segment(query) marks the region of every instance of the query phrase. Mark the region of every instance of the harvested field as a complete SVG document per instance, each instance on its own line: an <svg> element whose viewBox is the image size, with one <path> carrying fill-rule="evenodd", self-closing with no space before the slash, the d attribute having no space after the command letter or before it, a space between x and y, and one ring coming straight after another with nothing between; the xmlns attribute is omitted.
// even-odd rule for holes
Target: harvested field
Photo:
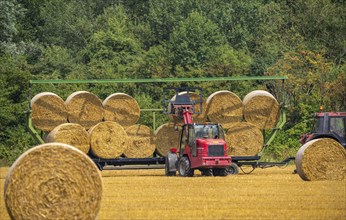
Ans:
<svg viewBox="0 0 346 220"><path fill-rule="evenodd" d="M258 169L249 175L242 174L225 177L203 177L197 174L194 178L170 177L163 176L165 170L138 170L124 171L106 170L102 171L103 181L103 196L98 220L107 219L346 219L346 180L340 181L326 181L308 182L304 181L296 174L292 174L295 166L289 166L284 169L278 168ZM1 198L0 219L9 220L4 204L1 192ZM4 178L8 169L1 167L1 188L3 189Z"/></svg>

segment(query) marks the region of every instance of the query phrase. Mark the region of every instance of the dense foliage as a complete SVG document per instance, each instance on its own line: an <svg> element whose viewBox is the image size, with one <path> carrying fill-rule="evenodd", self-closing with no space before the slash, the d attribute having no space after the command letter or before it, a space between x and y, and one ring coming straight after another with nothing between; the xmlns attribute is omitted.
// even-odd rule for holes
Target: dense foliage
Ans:
<svg viewBox="0 0 346 220"><path fill-rule="evenodd" d="M285 97L288 107L288 123L269 150L276 156L281 156L283 150L291 149L293 153L299 146L297 140L300 134L309 130L304 121L323 104L326 111L345 111L345 94L346 68L345 63L346 43L345 39L346 27L346 2L341 0L250 0L246 1L172 0L92 0L0 0L0 110L0 163L11 163L21 152L35 144L26 130L26 113L31 95L44 91L55 92L65 98L72 92L82 89L93 91L102 98L114 92L126 92L136 97L142 108L160 108L161 88L165 84L112 84L100 86L90 85L55 85L29 86L28 81L32 79L106 79L139 78L193 77L287 75L290 79L286 82ZM242 97L249 91L260 88L269 90L278 97L283 97L281 82L261 82L210 82L197 84L205 89L206 95L221 89L229 89ZM151 114L144 114L140 122L151 125ZM160 116L157 123L162 123L166 119ZM181 85L197 85L192 83L185 83Z"/></svg>

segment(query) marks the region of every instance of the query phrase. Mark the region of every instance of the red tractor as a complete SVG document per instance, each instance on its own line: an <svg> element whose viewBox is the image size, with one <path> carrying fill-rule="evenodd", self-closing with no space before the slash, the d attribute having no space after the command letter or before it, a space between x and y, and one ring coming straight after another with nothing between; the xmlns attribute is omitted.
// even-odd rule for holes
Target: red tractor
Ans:
<svg viewBox="0 0 346 220"><path fill-rule="evenodd" d="M177 169L180 176L193 176L196 169L201 171L202 175L209 176L227 176L232 168L231 158L227 154L227 148L222 127L218 124L212 123L205 123L201 124L193 123L192 114L197 114L201 112L202 108L202 90L199 88L184 87L186 88L166 88L164 91L164 98L166 91L174 89L176 94L174 98L170 100L164 100L164 103L169 103L165 113L173 115L179 120L183 120L182 130L180 137L180 143L178 148L172 148L165 159L166 159L165 164L166 175L169 176L176 175ZM190 93L195 91L198 90L200 96L199 100L192 101L190 98ZM195 106L199 104L199 112L195 111ZM187 91L184 93L179 93L182 91Z"/></svg>
<svg viewBox="0 0 346 220"><path fill-rule="evenodd" d="M321 113L316 113L313 115L314 121L314 125L311 133L305 134L303 134L300 139L300 142L303 144L311 140L319 138L331 138L336 140L337 141L346 148L346 112L319 112Z"/></svg>

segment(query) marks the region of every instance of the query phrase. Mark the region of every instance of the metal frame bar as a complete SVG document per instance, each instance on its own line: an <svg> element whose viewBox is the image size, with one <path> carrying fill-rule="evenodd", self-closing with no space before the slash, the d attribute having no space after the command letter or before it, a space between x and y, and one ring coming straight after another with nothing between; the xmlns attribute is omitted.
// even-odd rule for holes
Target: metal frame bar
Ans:
<svg viewBox="0 0 346 220"><path fill-rule="evenodd" d="M147 83L170 82L189 82L220 81L241 81L264 80L284 80L289 78L286 76L238 76L234 77L208 77L186 78L159 78L137 79L102 79L80 80L30 80L29 83L32 84L46 84L50 83L55 84L70 84L91 83L95 84L100 83Z"/></svg>

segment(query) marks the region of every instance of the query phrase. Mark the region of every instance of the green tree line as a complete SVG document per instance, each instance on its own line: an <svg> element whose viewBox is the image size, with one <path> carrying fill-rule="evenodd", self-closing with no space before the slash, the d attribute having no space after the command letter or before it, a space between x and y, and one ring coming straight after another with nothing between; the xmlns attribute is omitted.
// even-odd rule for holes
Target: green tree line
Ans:
<svg viewBox="0 0 346 220"><path fill-rule="evenodd" d="M26 129L26 112L29 108L30 98L38 92L47 91L55 92L63 98L78 90L89 90L104 98L115 92L125 92L135 97L142 108L159 108L163 83L157 84L117 84L97 85L93 84L75 85L40 85L30 86L28 82L34 79L116 79L139 78L195 77L247 76L266 76L285 75L289 77L286 82L284 95L280 82L271 81L231 82L177 83L169 86L199 86L203 88L206 96L220 89L228 89L243 97L247 93L255 89L266 89L277 97L285 97L287 106L288 122L269 150L274 157L280 157L284 151L294 152L299 146L298 139L300 134L309 130L306 121L312 113L318 111L320 105L324 105L325 111L345 111L345 95L346 11L346 2L342 0L251 0L244 1L228 0L125 0L0 0L0 121L1 125L0 138L0 164L11 164L21 153L36 144ZM143 115L140 123L150 124L150 115ZM157 121L162 122L166 119L160 116Z"/></svg>

